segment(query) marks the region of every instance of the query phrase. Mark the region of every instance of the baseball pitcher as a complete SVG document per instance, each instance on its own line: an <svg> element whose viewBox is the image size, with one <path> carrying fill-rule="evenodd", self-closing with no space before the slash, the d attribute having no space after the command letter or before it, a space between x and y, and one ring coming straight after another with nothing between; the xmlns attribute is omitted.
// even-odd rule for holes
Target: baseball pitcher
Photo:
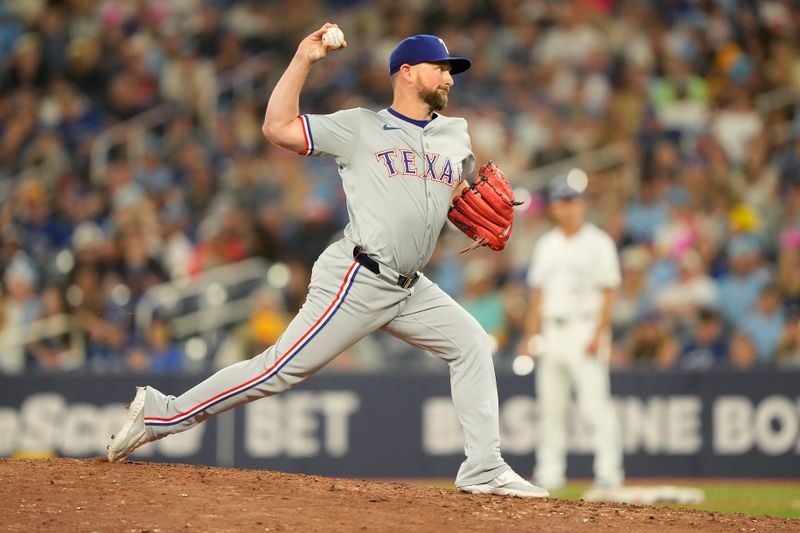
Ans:
<svg viewBox="0 0 800 533"><path fill-rule="evenodd" d="M465 179L475 166L466 121L439 114L446 107L455 76L471 67L468 58L451 56L441 38L429 35L415 35L400 42L391 54L389 68L393 93L392 106L377 112L359 108L342 110L328 115L300 114L299 97L310 68L333 50L348 47L338 26L328 23L302 40L292 60L270 96L262 131L269 141L305 156L327 156L334 159L342 180L350 220L341 239L323 251L313 269L307 299L277 343L251 359L227 367L178 397L167 395L149 386L138 388L125 425L112 437L108 455L110 462L122 461L140 445L187 429L220 412L286 390L310 376L359 339L380 328L443 359L450 367L452 397L466 438L466 458L458 472L455 485L464 492L539 497L549 494L516 475L504 461L499 450L498 396L488 337L474 318L419 271L429 261L442 226L448 218L475 241L474 245L502 249L511 232L514 200L509 183L495 164L484 165L470 185Z"/></svg>

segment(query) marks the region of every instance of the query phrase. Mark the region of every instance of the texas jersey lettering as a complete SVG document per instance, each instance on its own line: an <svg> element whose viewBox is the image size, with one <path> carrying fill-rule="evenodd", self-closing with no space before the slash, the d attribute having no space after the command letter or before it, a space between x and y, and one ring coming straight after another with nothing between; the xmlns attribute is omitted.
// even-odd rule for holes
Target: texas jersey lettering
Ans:
<svg viewBox="0 0 800 533"><path fill-rule="evenodd" d="M423 179L427 179L445 184L454 189L462 181L462 168L460 162L457 166L454 179L453 163L449 157L444 159L444 163L439 163L439 154L423 152L422 157L424 171L418 171L416 154L413 150L407 149L388 148L375 154L377 160L383 164L387 173L387 177L394 177L400 175L417 177Z"/></svg>

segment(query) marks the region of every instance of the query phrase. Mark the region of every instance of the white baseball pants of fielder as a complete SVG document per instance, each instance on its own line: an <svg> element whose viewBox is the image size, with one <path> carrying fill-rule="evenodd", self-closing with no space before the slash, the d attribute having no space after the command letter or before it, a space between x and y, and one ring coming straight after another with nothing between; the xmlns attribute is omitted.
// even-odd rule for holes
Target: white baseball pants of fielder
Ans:
<svg viewBox="0 0 800 533"><path fill-rule="evenodd" d="M449 365L452 396L465 437L466 460L462 463L456 478L456 486L463 486L488 482L509 468L500 454L497 387L488 336L475 319L434 283L422 275L411 289L404 289L383 274L377 275L353 260L353 243L345 239L330 245L315 263L306 301L277 343L251 359L237 363L221 370L178 397L165 395L152 387L147 387L144 414L147 435L155 439L186 430L214 415L248 402L285 391L314 374L344 350L366 335L379 328L444 360Z"/></svg>
<svg viewBox="0 0 800 533"><path fill-rule="evenodd" d="M572 319L561 324L543 323L544 348L542 356L538 359L535 376L540 415L540 438L534 475L535 483L546 488L558 488L564 484L566 475L567 433L567 416L572 390L574 389L580 413L593 429L595 455L594 460L594 474L596 484L614 487L623 482L623 458L618 416L611 399L608 360L610 342L605 343L597 355L589 356L585 350L596 325L592 319Z"/></svg>

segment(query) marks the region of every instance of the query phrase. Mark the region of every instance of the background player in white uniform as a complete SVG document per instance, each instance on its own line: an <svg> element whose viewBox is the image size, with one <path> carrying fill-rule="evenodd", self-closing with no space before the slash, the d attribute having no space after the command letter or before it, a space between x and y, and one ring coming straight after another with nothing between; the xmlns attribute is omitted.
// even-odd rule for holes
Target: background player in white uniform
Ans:
<svg viewBox="0 0 800 533"><path fill-rule="evenodd" d="M596 488L613 489L622 484L623 476L619 422L610 397L608 360L611 340L611 312L615 291L620 283L620 268L615 244L608 234L592 224L584 222L585 202L582 194L588 180L582 170L575 169L565 176L559 176L549 185L550 212L556 226L541 237L534 248L527 281L531 288L529 310L521 349L537 352L536 387L541 416L540 440L533 481L552 491L564 486L566 470L566 417L572 388L576 393L579 409L586 420L593 426L595 441L595 484Z"/></svg>
<svg viewBox="0 0 800 533"><path fill-rule="evenodd" d="M227 367L180 396L168 396L151 387L140 388L129 409L129 419L109 445L109 461L123 461L137 446L189 428L214 415L241 404L284 391L310 376L362 337L380 328L445 360L450 366L452 396L466 439L466 457L457 474L456 485L465 492L540 497L548 494L515 474L501 457L499 446L498 397L488 338L476 320L418 270L429 261L453 197L475 164L464 119L446 117L437 113L445 107L453 76L471 66L468 59L450 56L442 39L421 34L404 40L394 50L389 61L394 97L391 108L377 112L356 108L325 115L299 115L299 95L312 64L326 57L330 47L321 38L331 24L327 24L304 39L271 95L267 107L263 130L269 141L305 155L328 155L335 159L342 178L350 220L343 239L326 248L314 266L306 302L276 344L250 360Z"/></svg>

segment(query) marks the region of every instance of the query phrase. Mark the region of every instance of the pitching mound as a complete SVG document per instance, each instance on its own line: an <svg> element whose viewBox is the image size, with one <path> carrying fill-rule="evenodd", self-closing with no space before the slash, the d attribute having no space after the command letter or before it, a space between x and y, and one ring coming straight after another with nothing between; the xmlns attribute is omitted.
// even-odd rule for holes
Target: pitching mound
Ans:
<svg viewBox="0 0 800 533"><path fill-rule="evenodd" d="M425 488L399 483L336 479L262 471L144 463L111 464L101 459L80 460L66 459L38 460L0 459L0 529L7 531L326 531L504 531L687 531L797 531L800 523L796 520L615 504L603 504L550 499L538 500L468 495L452 490Z"/></svg>

